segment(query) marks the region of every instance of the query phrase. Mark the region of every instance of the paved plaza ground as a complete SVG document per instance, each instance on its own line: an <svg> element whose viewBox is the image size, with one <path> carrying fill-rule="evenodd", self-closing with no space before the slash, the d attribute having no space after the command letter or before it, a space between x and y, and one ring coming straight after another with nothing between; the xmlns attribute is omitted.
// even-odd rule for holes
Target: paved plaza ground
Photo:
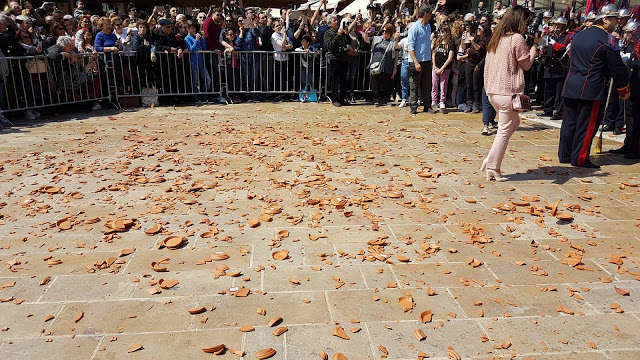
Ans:
<svg viewBox="0 0 640 360"><path fill-rule="evenodd" d="M488 182L478 169L494 138L480 135L480 116L460 113L410 116L406 109L359 106L337 108L324 104L287 103L146 109L130 112L54 116L0 131L0 359L233 359L276 351L272 359L413 359L424 358L525 359L640 359L640 225L640 165L611 154L594 156L601 170L571 168L556 162L559 130L525 119L511 141L501 170L511 179L505 183ZM605 140L605 151L621 145Z"/></svg>

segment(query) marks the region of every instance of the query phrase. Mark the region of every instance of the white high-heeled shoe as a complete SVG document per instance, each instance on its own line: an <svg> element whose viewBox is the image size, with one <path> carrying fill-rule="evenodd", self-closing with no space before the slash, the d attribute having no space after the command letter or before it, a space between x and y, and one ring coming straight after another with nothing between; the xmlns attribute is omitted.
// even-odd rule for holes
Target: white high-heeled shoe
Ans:
<svg viewBox="0 0 640 360"><path fill-rule="evenodd" d="M496 179L495 180L495 181L500 182L508 181L508 178L502 176L499 170L496 170L487 168L486 171L486 180Z"/></svg>

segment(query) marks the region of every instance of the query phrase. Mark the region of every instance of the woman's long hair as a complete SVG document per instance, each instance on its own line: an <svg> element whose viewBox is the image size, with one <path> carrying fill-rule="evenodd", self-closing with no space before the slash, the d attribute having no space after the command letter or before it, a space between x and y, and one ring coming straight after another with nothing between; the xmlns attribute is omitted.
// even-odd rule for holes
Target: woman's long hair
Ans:
<svg viewBox="0 0 640 360"><path fill-rule="evenodd" d="M509 9L504 15L495 29L487 48L487 52L495 52L502 37L508 34L515 33L523 34L527 29L526 20L529 15L529 11L522 6L518 5Z"/></svg>
<svg viewBox="0 0 640 360"><path fill-rule="evenodd" d="M490 25L486 23L478 25L478 29L482 28L483 32L483 35L475 40L476 44L478 44L482 47L486 47L489 42L491 38L491 32ZM477 34L477 29L476 32Z"/></svg>
<svg viewBox="0 0 640 360"><path fill-rule="evenodd" d="M435 41L435 48L439 47L441 45L449 46L451 42L451 29L448 25L444 25L439 29L438 34Z"/></svg>

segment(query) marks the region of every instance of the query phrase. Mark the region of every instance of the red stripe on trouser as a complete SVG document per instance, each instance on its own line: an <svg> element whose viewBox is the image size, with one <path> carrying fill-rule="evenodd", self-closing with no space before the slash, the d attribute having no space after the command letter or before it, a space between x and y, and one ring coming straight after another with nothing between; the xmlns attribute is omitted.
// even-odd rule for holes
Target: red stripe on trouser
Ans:
<svg viewBox="0 0 640 360"><path fill-rule="evenodd" d="M583 143L580 149L579 156L577 160L577 166L584 166L587 159L588 152L590 148L597 122L597 118L599 111L601 100L594 100L593 104L589 119L588 127L584 138Z"/></svg>

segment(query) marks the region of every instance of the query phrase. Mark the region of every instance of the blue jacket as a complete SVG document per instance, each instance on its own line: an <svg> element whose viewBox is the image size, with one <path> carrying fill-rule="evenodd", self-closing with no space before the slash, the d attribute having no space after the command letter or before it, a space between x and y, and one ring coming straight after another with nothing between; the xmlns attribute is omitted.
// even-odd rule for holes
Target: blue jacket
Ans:
<svg viewBox="0 0 640 360"><path fill-rule="evenodd" d="M202 50L207 50L206 39L203 37L198 41L195 36L187 35L185 38L185 42L190 53L189 60L190 58L190 63L195 64L204 62L204 57L202 53L199 52Z"/></svg>
<svg viewBox="0 0 640 360"><path fill-rule="evenodd" d="M620 56L617 40L605 31L601 26L595 26L578 32L571 42L569 71L564 86L563 97L586 100L606 100L608 91L608 79L612 78L613 86L620 93L629 91L629 81L626 68Z"/></svg>
<svg viewBox="0 0 640 360"><path fill-rule="evenodd" d="M237 37L236 40L235 45L243 50L248 51L255 51L259 50L259 46L257 42L257 38L258 36L255 29L251 27L251 29L246 30L244 38Z"/></svg>

